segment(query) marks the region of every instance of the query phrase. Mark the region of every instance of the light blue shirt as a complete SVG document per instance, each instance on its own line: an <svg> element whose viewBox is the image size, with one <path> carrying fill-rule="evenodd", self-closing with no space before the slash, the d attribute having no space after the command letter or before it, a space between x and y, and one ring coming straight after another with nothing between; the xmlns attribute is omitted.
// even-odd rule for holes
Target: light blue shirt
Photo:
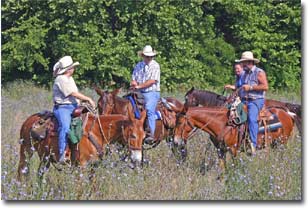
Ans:
<svg viewBox="0 0 308 208"><path fill-rule="evenodd" d="M160 67L158 63L154 60L152 60L148 65L143 61L140 62L135 65L132 75L132 80L134 80L139 84L145 83L148 80L154 80L157 82L156 83L147 88L141 89L141 92L160 91Z"/></svg>

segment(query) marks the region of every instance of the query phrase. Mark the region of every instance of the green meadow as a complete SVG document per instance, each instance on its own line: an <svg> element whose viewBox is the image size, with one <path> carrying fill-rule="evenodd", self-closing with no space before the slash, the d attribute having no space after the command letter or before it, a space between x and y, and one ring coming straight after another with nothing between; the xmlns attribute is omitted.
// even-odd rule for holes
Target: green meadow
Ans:
<svg viewBox="0 0 308 208"><path fill-rule="evenodd" d="M52 94L50 90L37 87L29 82L15 82L8 85L3 86L1 92L1 166L1 200L8 200L220 200L302 200L303 187L302 170L302 138L295 127L294 132L287 145L278 145L276 149L271 149L268 155L264 151L260 150L255 158L241 152L236 159L228 161L226 170L220 179L220 170L218 164L218 158L214 147L209 140L208 134L200 131L188 142L188 159L182 164L177 164L169 145L166 141L161 142L156 148L145 151L145 156L149 159L149 163L140 168L132 170L128 167L126 162L120 160L119 154L115 151L105 156L103 160L98 162L93 179L89 179L90 173L90 167L78 168L65 167L62 171L58 171L52 166L45 174L43 180L39 180L36 173L39 165L39 161L36 155L30 161L30 175L21 182L17 181L17 170L19 158L19 133L22 123L32 114L46 109L52 110ZM275 92L267 96L284 101L300 102L300 97L287 92ZM185 92L162 94L164 96L173 96L183 101ZM84 93L91 96L97 100L98 97L93 89L81 89Z"/></svg>

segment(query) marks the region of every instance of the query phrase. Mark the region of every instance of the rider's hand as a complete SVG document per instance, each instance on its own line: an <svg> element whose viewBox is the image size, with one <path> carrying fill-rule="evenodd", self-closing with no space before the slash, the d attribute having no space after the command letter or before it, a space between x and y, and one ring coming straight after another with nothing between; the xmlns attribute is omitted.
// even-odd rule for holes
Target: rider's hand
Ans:
<svg viewBox="0 0 308 208"><path fill-rule="evenodd" d="M245 90L243 91L250 91L250 87L252 86L246 84L241 87Z"/></svg>
<svg viewBox="0 0 308 208"><path fill-rule="evenodd" d="M88 101L90 103L93 108L97 107L96 106L96 104L90 97Z"/></svg>
<svg viewBox="0 0 308 208"><path fill-rule="evenodd" d="M134 79L133 82L132 80L130 84L131 88L135 88L138 84Z"/></svg>

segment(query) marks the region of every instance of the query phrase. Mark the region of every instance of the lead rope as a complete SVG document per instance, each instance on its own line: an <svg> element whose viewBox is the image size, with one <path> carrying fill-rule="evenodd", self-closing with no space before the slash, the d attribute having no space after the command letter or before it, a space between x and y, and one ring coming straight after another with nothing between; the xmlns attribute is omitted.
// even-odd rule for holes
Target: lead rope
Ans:
<svg viewBox="0 0 308 208"><path fill-rule="evenodd" d="M110 144L104 133L104 131L103 131L100 119L100 114L99 116L98 111L96 111L95 117L99 118L97 119L98 121L99 126L101 134L102 134L104 140L106 141L107 145L109 145Z"/></svg>
<svg viewBox="0 0 308 208"><path fill-rule="evenodd" d="M101 134L102 134L103 138L103 140L105 140L108 146L110 144L103 131L102 124L101 126L100 116L98 111L97 108L94 108L87 102L80 104L88 109L87 110L91 113L94 114L95 118L95 121L97 118L99 126Z"/></svg>

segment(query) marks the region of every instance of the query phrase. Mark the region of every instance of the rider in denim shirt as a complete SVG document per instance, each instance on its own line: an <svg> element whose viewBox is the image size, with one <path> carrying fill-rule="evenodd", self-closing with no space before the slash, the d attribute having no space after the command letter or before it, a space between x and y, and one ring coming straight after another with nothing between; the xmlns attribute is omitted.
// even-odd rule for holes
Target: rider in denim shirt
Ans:
<svg viewBox="0 0 308 208"><path fill-rule="evenodd" d="M242 53L242 57L239 61L243 64L243 67L245 71L244 77L244 83L242 87L246 94L243 100L246 105L247 103L248 111L248 120L249 132L252 143L251 144L252 154L255 154L257 145L258 125L258 121L257 121L259 113L264 105L265 97L265 93L268 89L268 83L267 79L266 74L262 69L258 68L255 64L259 63L259 60L254 58L252 52L247 51Z"/></svg>

